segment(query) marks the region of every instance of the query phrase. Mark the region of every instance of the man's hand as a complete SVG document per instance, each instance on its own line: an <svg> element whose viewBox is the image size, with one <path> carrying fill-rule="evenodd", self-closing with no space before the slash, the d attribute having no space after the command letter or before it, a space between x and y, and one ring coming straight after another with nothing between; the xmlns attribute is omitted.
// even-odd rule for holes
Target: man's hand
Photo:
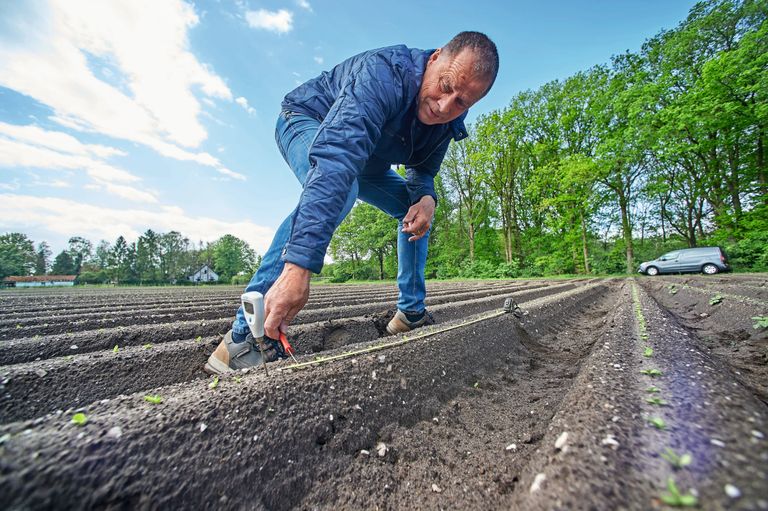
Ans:
<svg viewBox="0 0 768 511"><path fill-rule="evenodd" d="M279 339L280 332L287 333L287 327L308 301L309 295L310 271L291 263L286 263L280 276L267 293L264 300L265 308L265 318L264 329L267 336L275 340Z"/></svg>
<svg viewBox="0 0 768 511"><path fill-rule="evenodd" d="M417 203L410 207L406 215L403 219L403 227L402 231L413 235L408 240L409 242L421 239L427 232L430 227L435 211L435 201L431 196L425 195Z"/></svg>

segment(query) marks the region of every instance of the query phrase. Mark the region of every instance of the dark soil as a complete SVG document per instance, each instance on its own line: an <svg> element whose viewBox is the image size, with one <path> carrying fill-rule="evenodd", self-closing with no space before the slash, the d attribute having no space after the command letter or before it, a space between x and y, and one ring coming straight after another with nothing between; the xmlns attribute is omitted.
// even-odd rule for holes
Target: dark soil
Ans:
<svg viewBox="0 0 768 511"><path fill-rule="evenodd" d="M768 329L755 329L753 317L768 315L768 306L762 307L748 291L740 288L729 293L707 289L708 280L704 277L688 277L682 286L679 279L640 279L642 285L660 305L675 315L676 319L696 334L703 347L730 367L739 381L749 387L761 400L768 403ZM722 301L711 305L710 300L719 293L722 297ZM724 287L720 283L719 290Z"/></svg>
<svg viewBox="0 0 768 511"><path fill-rule="evenodd" d="M400 346L297 370L287 362L273 363L269 378L260 369L221 379L215 386L198 369L219 338L211 333L196 343L192 322L122 327L137 336L132 346L113 354L110 344L85 354L2 367L7 379L0 431L0 485L5 505L12 509L86 508L219 509L657 509L671 476L682 492L696 494L700 509L768 509L767 407L754 395L756 387L736 371L733 361L707 348L701 331L690 328L671 303L669 312L657 297L666 291L640 279L654 298L639 290L639 312L633 303L631 280L587 280L516 286L450 283L432 290L449 299L429 306L438 324L421 330L437 333ZM292 326L291 336L304 361L376 345L392 307L341 307L337 319L309 321L335 299L332 294L381 293L387 286L327 286L306 313L306 322ZM523 311L464 324L500 306L511 291ZM692 455L692 464L677 471L660 455L667 448ZM140 347L141 334L167 332L149 351ZM77 427L69 420L80 409L88 416L87 425ZM651 384L666 406L647 403ZM652 416L665 419L663 432L648 425ZM153 405L143 399L148 394L162 395L162 403ZM721 334L741 327L736 322L722 325ZM639 372L652 368L662 372L656 379ZM182 337L169 333L189 323ZM79 333L95 340L96 330ZM27 398L14 384L30 389ZM31 343L32 338L0 343ZM47 341L68 342L64 335ZM41 377L35 369L51 368ZM640 316L647 330L637 329ZM177 302L181 295L164 294Z"/></svg>

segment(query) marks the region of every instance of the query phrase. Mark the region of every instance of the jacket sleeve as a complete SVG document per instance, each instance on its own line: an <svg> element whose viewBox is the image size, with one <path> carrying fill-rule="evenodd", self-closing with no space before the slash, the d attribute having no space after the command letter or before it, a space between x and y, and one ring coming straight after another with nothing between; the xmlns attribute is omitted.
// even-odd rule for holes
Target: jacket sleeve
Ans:
<svg viewBox="0 0 768 511"><path fill-rule="evenodd" d="M436 204L438 199L434 187L434 178L439 171L443 160L447 151L451 138L447 137L445 141L437 147L433 153L422 163L413 167L406 168L406 178L409 197L412 205L418 202L423 196L427 195L432 196Z"/></svg>
<svg viewBox="0 0 768 511"><path fill-rule="evenodd" d="M354 181L375 148L386 120L403 108L403 81L384 56L375 53L362 60L358 68L351 72L333 105L318 130L309 152L310 167L298 205L294 212L291 236L283 251L282 259L317 273L321 271L325 254L340 215Z"/></svg>

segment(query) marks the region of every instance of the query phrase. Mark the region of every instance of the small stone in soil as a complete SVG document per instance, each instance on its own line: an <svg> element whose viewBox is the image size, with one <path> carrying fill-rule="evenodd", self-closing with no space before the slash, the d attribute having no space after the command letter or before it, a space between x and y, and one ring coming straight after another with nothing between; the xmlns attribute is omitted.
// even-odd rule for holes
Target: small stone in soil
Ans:
<svg viewBox="0 0 768 511"><path fill-rule="evenodd" d="M441 493L442 491L442 490L438 485L433 483L431 486L432 491L436 493Z"/></svg>
<svg viewBox="0 0 768 511"><path fill-rule="evenodd" d="M538 473L535 477L533 482L531 485L530 489L530 493L534 493L538 491L541 487L541 486L546 479L546 475L543 473Z"/></svg>
<svg viewBox="0 0 768 511"><path fill-rule="evenodd" d="M513 443L506 446L505 450L510 451L516 451L517 449L517 445Z"/></svg>
<svg viewBox="0 0 768 511"><path fill-rule="evenodd" d="M568 432L564 432L560 434L555 443L555 448L558 449L563 450L568 438Z"/></svg>
<svg viewBox="0 0 768 511"><path fill-rule="evenodd" d="M378 456L382 457L386 455L388 449L385 443L381 442L380 442L376 445L376 449Z"/></svg>
<svg viewBox="0 0 768 511"><path fill-rule="evenodd" d="M731 498L734 499L741 497L741 491L735 486L731 484L726 484L724 488L725 493Z"/></svg>
<svg viewBox="0 0 768 511"><path fill-rule="evenodd" d="M367 456L370 455L370 451L364 449L360 451L360 454L363 455Z"/></svg>
<svg viewBox="0 0 768 511"><path fill-rule="evenodd" d="M207 429L207 425L204 423L200 423L199 428L199 429L201 433L205 431Z"/></svg>
<svg viewBox="0 0 768 511"><path fill-rule="evenodd" d="M759 439L763 439L764 438L764 434L761 432L756 430L752 430L751 432L752 436Z"/></svg>
<svg viewBox="0 0 768 511"><path fill-rule="evenodd" d="M122 435L122 430L119 426L114 426L108 430L107 435L108 437L113 438L119 439Z"/></svg>
<svg viewBox="0 0 768 511"><path fill-rule="evenodd" d="M38 369L34 371L36 375L42 378L42 377L46 376L47 372L43 369Z"/></svg>
<svg viewBox="0 0 768 511"><path fill-rule="evenodd" d="M725 443L723 441L716 439L710 439L710 443L715 446L720 447L725 447Z"/></svg>

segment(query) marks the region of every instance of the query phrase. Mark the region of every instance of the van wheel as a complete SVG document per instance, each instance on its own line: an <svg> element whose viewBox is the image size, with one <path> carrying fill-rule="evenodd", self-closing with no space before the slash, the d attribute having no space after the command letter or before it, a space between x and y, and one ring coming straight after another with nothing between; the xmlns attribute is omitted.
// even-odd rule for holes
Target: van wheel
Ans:
<svg viewBox="0 0 768 511"><path fill-rule="evenodd" d="M705 264L702 268L702 272L705 274L709 275L713 275L719 272L719 271L718 267L713 264Z"/></svg>
<svg viewBox="0 0 768 511"><path fill-rule="evenodd" d="M654 276L658 275L659 272L657 268L653 266L649 266L646 270L646 274L650 276Z"/></svg>

